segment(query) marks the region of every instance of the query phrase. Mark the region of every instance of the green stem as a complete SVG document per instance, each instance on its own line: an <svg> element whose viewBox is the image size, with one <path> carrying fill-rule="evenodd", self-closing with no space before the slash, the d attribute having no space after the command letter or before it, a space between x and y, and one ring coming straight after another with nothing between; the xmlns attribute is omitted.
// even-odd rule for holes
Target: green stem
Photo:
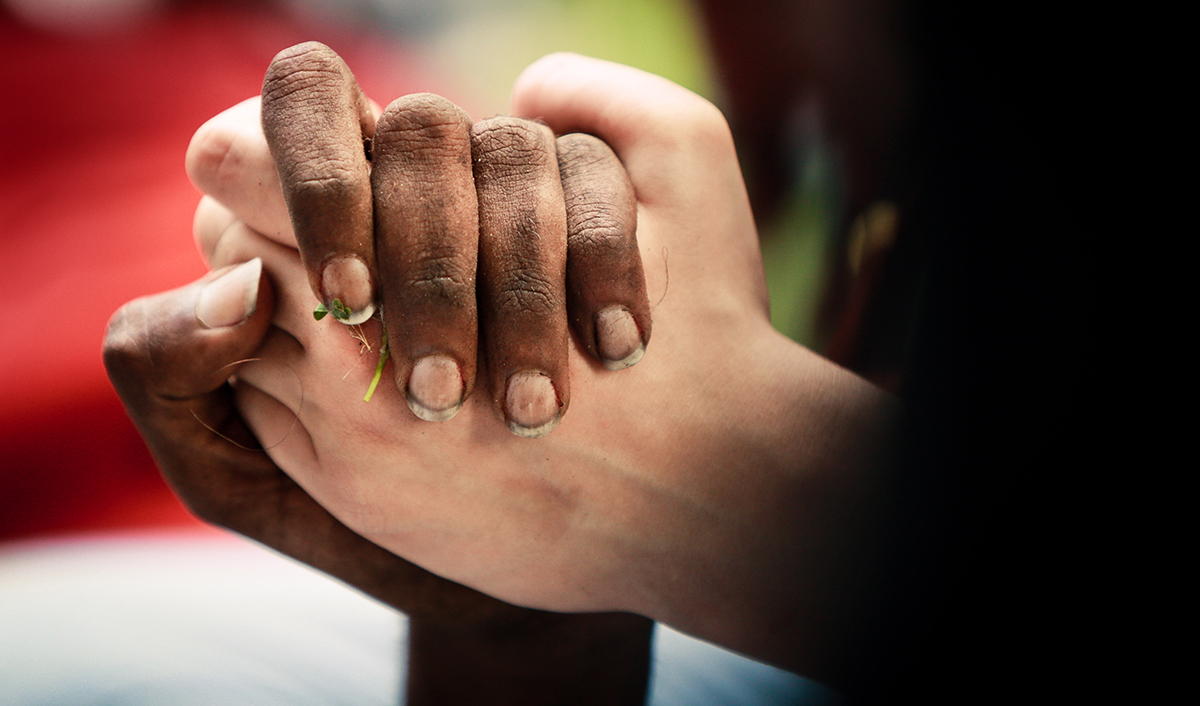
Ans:
<svg viewBox="0 0 1200 706"><path fill-rule="evenodd" d="M369 387L363 399L365 403L370 401L382 376L382 372L389 357L389 349L386 331L381 328L381 341L379 357L374 375Z"/></svg>

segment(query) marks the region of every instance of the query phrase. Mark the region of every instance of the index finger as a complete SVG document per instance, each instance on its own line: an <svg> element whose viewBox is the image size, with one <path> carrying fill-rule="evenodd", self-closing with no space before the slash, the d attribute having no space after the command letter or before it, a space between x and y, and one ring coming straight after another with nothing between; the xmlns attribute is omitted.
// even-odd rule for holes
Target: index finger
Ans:
<svg viewBox="0 0 1200 706"><path fill-rule="evenodd" d="M370 106L348 67L331 49L314 41L288 48L275 57L264 79L262 98L262 126L277 169L303 262L316 297L344 323L361 323L373 315L376 285L370 168L365 147L374 135L374 120Z"/></svg>
<svg viewBox="0 0 1200 706"><path fill-rule="evenodd" d="M199 190L224 206L252 229L282 244L295 247L296 243L275 164L263 133L261 122L261 95L241 102L205 122L195 133L187 149L185 165L188 176Z"/></svg>

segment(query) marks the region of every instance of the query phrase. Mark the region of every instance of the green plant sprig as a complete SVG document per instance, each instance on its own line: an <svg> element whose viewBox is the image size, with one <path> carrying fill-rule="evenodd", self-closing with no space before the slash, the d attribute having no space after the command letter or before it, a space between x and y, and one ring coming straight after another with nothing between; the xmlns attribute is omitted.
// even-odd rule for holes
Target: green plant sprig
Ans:
<svg viewBox="0 0 1200 706"><path fill-rule="evenodd" d="M335 319L343 322L349 320L353 312L350 308L342 303L340 299L335 298L332 302L332 309L328 308L323 304L319 304L315 309L313 313L314 318L319 321L323 319L327 315L331 313Z"/></svg>
<svg viewBox="0 0 1200 706"><path fill-rule="evenodd" d="M378 360L374 374L368 389L363 399L365 403L370 401L381 379L384 368L389 357L389 348L386 330L381 327L382 340Z"/></svg>
<svg viewBox="0 0 1200 706"><path fill-rule="evenodd" d="M381 379L384 368L389 357L389 348L386 330L383 325L382 318L377 311L376 316L380 319L381 331L381 342L379 355L375 371L368 389L363 398L364 402L370 401ZM330 314L337 320L343 322L348 321L353 313L351 309L336 298L332 301L331 309L320 303L313 311L314 320L320 321ZM369 351L369 345L366 345L366 339L362 337L362 341Z"/></svg>

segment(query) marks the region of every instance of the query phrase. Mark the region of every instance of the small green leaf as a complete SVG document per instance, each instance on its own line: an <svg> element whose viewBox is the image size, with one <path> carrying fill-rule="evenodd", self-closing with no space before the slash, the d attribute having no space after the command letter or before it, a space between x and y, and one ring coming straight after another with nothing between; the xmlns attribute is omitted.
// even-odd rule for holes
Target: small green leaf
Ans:
<svg viewBox="0 0 1200 706"><path fill-rule="evenodd" d="M350 308L343 304L340 300L335 298L332 303L332 312L335 318L340 321L344 321L349 320L353 312Z"/></svg>
<svg viewBox="0 0 1200 706"><path fill-rule="evenodd" d="M313 312L314 319L318 321L322 320L326 315L330 313L324 304L319 304Z"/></svg>

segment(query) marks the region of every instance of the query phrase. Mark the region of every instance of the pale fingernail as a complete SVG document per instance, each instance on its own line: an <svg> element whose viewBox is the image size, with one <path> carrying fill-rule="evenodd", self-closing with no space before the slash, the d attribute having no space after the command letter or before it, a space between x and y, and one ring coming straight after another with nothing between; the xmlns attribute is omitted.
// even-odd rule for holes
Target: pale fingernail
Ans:
<svg viewBox="0 0 1200 706"><path fill-rule="evenodd" d="M605 367L610 370L620 370L636 364L644 355L646 347L637 324L631 313L623 307L614 305L601 310L596 317L596 337L598 353Z"/></svg>
<svg viewBox="0 0 1200 706"><path fill-rule="evenodd" d="M363 323L373 315L375 310L370 272L365 263L356 256L347 256L334 259L328 262L322 271L322 286L326 306L335 314L335 318L345 324L350 325ZM348 311L348 315L340 315L339 311Z"/></svg>
<svg viewBox="0 0 1200 706"><path fill-rule="evenodd" d="M561 419L561 407L556 390L550 378L543 373L535 372L522 372L511 376L507 387L505 404L509 430L519 437L534 438L543 436L555 428Z"/></svg>
<svg viewBox="0 0 1200 706"><path fill-rule="evenodd" d="M424 357L416 361L409 379L406 396L411 411L419 418L427 421L438 422L445 421L453 417L462 408L464 385L459 366L449 357L438 355Z"/></svg>
<svg viewBox="0 0 1200 706"><path fill-rule="evenodd" d="M213 329L233 326L246 321L256 308L262 269L262 260L258 257L237 266L205 285L198 298L195 310L196 317L206 328Z"/></svg>

